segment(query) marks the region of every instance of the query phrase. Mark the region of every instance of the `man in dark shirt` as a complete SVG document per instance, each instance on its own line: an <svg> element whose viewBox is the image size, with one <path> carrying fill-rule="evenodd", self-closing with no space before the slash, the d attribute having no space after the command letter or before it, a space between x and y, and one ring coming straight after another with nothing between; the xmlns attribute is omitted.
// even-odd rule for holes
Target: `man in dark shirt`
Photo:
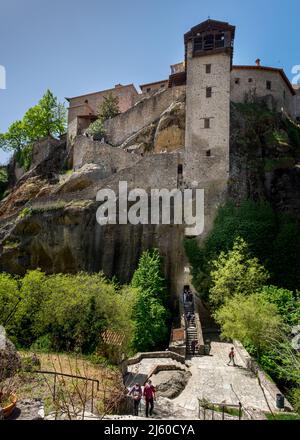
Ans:
<svg viewBox="0 0 300 440"><path fill-rule="evenodd" d="M148 417L148 415L152 416L152 414L154 406L155 393L155 389L153 385L152 384L151 380L148 380L144 388L143 395L145 400L146 408L146 417ZM149 409L149 405L150 407L150 412Z"/></svg>

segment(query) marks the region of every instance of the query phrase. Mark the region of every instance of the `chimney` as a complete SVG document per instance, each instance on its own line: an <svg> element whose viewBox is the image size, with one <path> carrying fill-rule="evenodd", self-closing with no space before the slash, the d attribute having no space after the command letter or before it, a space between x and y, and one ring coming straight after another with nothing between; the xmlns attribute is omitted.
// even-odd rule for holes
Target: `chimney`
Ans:
<svg viewBox="0 0 300 440"><path fill-rule="evenodd" d="M258 57L258 59L256 59L255 64L259 67L261 64L260 65L261 61Z"/></svg>

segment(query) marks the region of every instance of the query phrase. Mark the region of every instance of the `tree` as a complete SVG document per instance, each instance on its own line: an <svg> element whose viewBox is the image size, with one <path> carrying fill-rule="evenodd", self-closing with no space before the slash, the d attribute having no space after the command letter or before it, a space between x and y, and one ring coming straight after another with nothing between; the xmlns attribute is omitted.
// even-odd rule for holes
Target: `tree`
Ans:
<svg viewBox="0 0 300 440"><path fill-rule="evenodd" d="M29 109L26 113L23 120L29 137L32 140L36 140L48 136L57 137L66 132L66 110L64 106L59 103L57 99L50 90L47 90L37 105Z"/></svg>
<svg viewBox="0 0 300 440"><path fill-rule="evenodd" d="M168 333L168 330L166 325L167 313L165 308L157 298L152 297L148 291L139 291L137 300L133 310L132 318L134 322L134 332L132 342L134 349L141 352L146 351L150 351L164 342Z"/></svg>
<svg viewBox="0 0 300 440"><path fill-rule="evenodd" d="M277 286L264 286L261 291L261 295L265 298L265 300L273 304L277 307L278 312L282 317L285 323L290 326L297 325L300 321L300 294L297 290L295 293L286 289L275 287Z"/></svg>
<svg viewBox="0 0 300 440"><path fill-rule="evenodd" d="M164 342L168 333L167 324L166 324L168 316L167 310L165 306L166 300L166 291L165 280L161 271L161 259L158 249L152 249L144 252L140 258L138 267L133 276L132 283L132 287L137 288L137 299L133 311L132 318L134 322L134 333L132 341L132 345L136 350L141 351L151 350Z"/></svg>
<svg viewBox="0 0 300 440"><path fill-rule="evenodd" d="M49 89L40 100L38 104L28 109L22 120L12 123L6 133L0 134L0 148L6 151L13 151L16 155L17 162L28 170L31 162L32 146L35 141L47 136L51 136L56 138L66 132L66 110L63 104L59 103L57 99Z"/></svg>
<svg viewBox="0 0 300 440"><path fill-rule="evenodd" d="M276 306L266 301L260 293L253 293L252 295L246 296L238 294L233 297L226 300L225 304L220 307L214 314L216 321L221 327L222 337L228 339L238 339L244 344L250 344L255 347L258 357L262 354L263 350L269 348L275 339L281 340L282 334L282 327L283 323L282 319L278 313Z"/></svg>
<svg viewBox="0 0 300 440"><path fill-rule="evenodd" d="M217 257L222 251L228 253L237 237L243 238L248 245L250 254L257 258L265 267L270 274L270 283L291 290L299 289L300 282L300 230L298 220L289 215L276 212L268 202L256 202L249 200L244 200L237 207L230 201L219 209L215 220L213 229L200 247L196 240L185 240L185 249L192 267L193 284L202 297L207 298L211 280L209 275L210 269L209 262Z"/></svg>
<svg viewBox="0 0 300 440"><path fill-rule="evenodd" d="M0 134L0 148L6 151L16 151L20 150L28 144L29 139L28 135L27 130L24 124L24 121L16 121L11 124L6 133Z"/></svg>
<svg viewBox="0 0 300 440"><path fill-rule="evenodd" d="M265 284L270 276L263 266L259 264L258 259L250 256L246 242L239 237L234 243L232 250L226 253L222 251L218 258L211 263L212 270L210 274L211 278L212 286L209 291L209 298L211 303L214 308L220 307L227 299L232 297L237 294L249 295L255 292Z"/></svg>
<svg viewBox="0 0 300 440"><path fill-rule="evenodd" d="M138 267L133 276L132 281L132 286L141 290L146 291L153 297L161 300L162 303L164 303L166 299L166 282L161 270L162 260L158 249L151 249L153 250L148 250L142 253L139 262Z"/></svg>
<svg viewBox="0 0 300 440"><path fill-rule="evenodd" d="M104 97L103 103L99 105L98 112L98 118L103 122L108 119L110 119L114 117L118 114L120 113L119 106L119 100L118 95L114 97L112 93L109 93L108 95Z"/></svg>
<svg viewBox="0 0 300 440"><path fill-rule="evenodd" d="M9 322L13 316L16 309L20 300L20 295L19 291L18 280L9 274L1 273L0 276L0 325L8 327Z"/></svg>

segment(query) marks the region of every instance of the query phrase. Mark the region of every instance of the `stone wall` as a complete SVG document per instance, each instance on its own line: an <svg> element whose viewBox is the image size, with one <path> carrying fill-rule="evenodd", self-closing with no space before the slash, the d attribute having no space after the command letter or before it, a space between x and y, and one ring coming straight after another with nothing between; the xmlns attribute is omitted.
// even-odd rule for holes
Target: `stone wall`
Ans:
<svg viewBox="0 0 300 440"><path fill-rule="evenodd" d="M90 163L98 164L102 166L106 175L106 177L120 170L131 166L141 159L140 155L133 153L128 153L127 151L104 144L98 141L93 141L92 139L85 136L77 136L73 148L73 167L75 170L82 167L84 165Z"/></svg>
<svg viewBox="0 0 300 440"><path fill-rule="evenodd" d="M299 122L300 122L300 85L296 86L294 86L295 90L296 90L296 94L293 101L295 119Z"/></svg>
<svg viewBox="0 0 300 440"><path fill-rule="evenodd" d="M111 93L114 96L119 98L119 106L120 112L124 112L134 105L134 103L138 96L138 94L133 84L123 86L119 85L114 88L102 91L79 96L69 99L70 104L68 112L68 142L72 142L78 133L78 126L77 117L79 116L93 114L91 115L96 115L99 107L103 102L105 97Z"/></svg>
<svg viewBox="0 0 300 440"><path fill-rule="evenodd" d="M241 68L243 69L233 68L231 75L231 100L234 102L244 102L246 94L254 94L258 97L272 96L274 98L276 105L276 110L279 111L284 108L286 112L292 115L294 114L293 107L293 96L289 88L278 71L264 70L259 68L253 69ZM266 86L266 81L271 81L271 90L268 90ZM238 77L239 81L239 85L235 82ZM253 82L248 82L250 78Z"/></svg>
<svg viewBox="0 0 300 440"><path fill-rule="evenodd" d="M162 112L168 108L172 102L173 102L184 92L185 88L183 87L176 87L157 92L153 96L147 97L137 103L134 107L110 120L106 121L105 126L107 136L107 140L109 144L116 146L121 144L132 135L153 122L158 119Z"/></svg>
<svg viewBox="0 0 300 440"><path fill-rule="evenodd" d="M260 384L264 391L269 404L273 408L276 404L276 395L281 393L276 384L269 379L261 368L258 364L250 355L241 343L240 341L234 340L233 343L236 350L243 361L249 370L256 375L258 379ZM292 411L293 407L287 399L285 399L285 410ZM271 399L271 401L268 400Z"/></svg>

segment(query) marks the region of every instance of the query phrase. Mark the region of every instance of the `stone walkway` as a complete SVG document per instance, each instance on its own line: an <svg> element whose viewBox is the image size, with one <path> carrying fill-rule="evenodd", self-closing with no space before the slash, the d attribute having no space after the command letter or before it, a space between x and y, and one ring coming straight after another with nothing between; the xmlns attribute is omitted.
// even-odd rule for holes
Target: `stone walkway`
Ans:
<svg viewBox="0 0 300 440"><path fill-rule="evenodd" d="M195 415L198 411L198 398L202 399L206 399L213 403L224 403L237 405L240 401L244 408L252 408L263 411L269 411L268 405L266 401L257 379L254 374L247 370L240 357L236 354L236 367L231 366L227 366L228 358L228 354L231 348L231 344L219 342L212 342L210 356L195 357L191 359L191 366L190 370L192 375L185 390L173 401L174 405L190 411Z"/></svg>
<svg viewBox="0 0 300 440"><path fill-rule="evenodd" d="M179 369L183 369L186 367L179 362L175 361L170 358L143 358L139 363L128 366L128 375L126 378L125 384L127 387L132 386L136 381L142 385L143 385L149 375L157 365L170 365L175 366Z"/></svg>

